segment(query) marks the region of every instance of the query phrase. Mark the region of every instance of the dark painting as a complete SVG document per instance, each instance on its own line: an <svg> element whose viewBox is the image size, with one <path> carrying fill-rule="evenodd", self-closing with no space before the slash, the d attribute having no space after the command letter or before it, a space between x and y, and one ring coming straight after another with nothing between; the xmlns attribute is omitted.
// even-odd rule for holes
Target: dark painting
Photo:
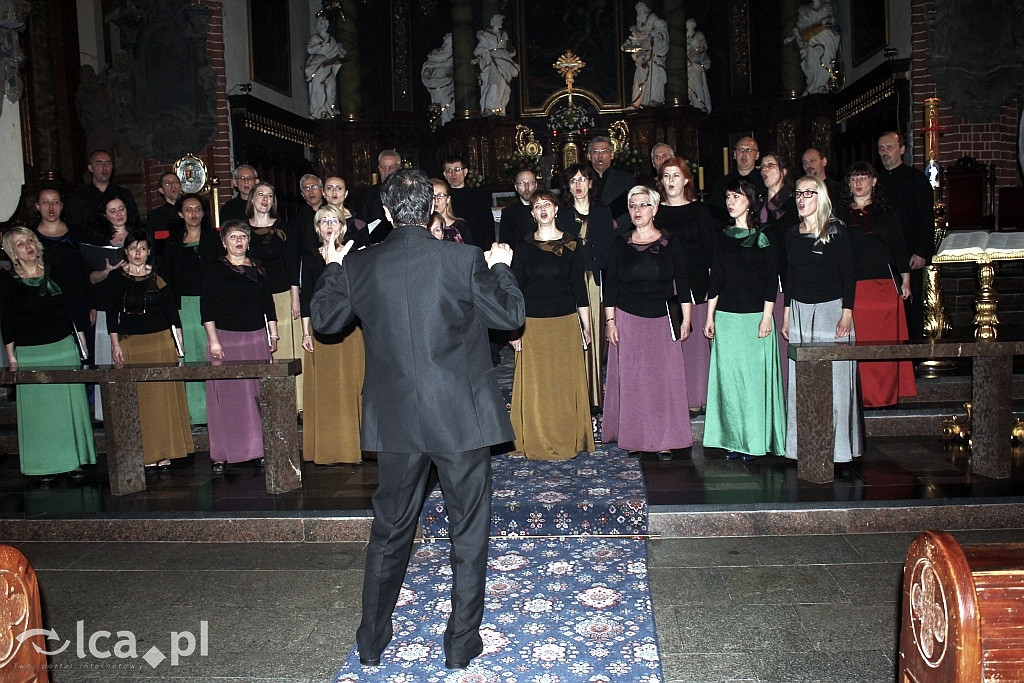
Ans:
<svg viewBox="0 0 1024 683"><path fill-rule="evenodd" d="M569 49L587 64L575 79L574 90L587 90L594 94L608 107L621 107L622 77L620 45L625 38L615 0L568 0L564 2L521 2L519 41L522 63L521 76L522 104L524 113L537 112L547 98L557 91L565 88L565 81L552 66L559 56Z"/></svg>
<svg viewBox="0 0 1024 683"><path fill-rule="evenodd" d="M251 60L251 71L253 80L287 95L291 95L290 50L289 24L288 17L289 9L287 0L249 0L249 13Z"/></svg>
<svg viewBox="0 0 1024 683"><path fill-rule="evenodd" d="M887 30L888 0L857 0L850 3L852 34L852 44L853 66L857 66L882 49L888 42Z"/></svg>

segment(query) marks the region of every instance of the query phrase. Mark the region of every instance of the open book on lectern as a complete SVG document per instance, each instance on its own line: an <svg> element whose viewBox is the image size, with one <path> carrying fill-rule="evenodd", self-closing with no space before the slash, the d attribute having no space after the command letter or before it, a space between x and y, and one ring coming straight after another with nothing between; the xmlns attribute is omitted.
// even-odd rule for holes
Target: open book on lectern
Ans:
<svg viewBox="0 0 1024 683"><path fill-rule="evenodd" d="M977 261L985 258L994 260L1011 259L1024 259L1024 232L961 231L948 233L940 244L933 261L938 262Z"/></svg>

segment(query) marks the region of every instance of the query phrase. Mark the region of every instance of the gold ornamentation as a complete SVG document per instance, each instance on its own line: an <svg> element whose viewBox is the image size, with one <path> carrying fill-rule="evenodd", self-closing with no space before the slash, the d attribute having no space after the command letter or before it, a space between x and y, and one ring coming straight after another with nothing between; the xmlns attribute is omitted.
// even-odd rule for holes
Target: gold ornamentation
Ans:
<svg viewBox="0 0 1024 683"><path fill-rule="evenodd" d="M895 80L891 77L885 81L869 90L848 103L840 107L836 112L836 123L840 124L867 110L886 99L895 95Z"/></svg>
<svg viewBox="0 0 1024 683"><path fill-rule="evenodd" d="M911 573L910 608L910 619L915 642L923 660L929 667L936 668L943 660L948 644L949 628L946 598L943 587L937 576L929 558L919 558Z"/></svg>
<svg viewBox="0 0 1024 683"><path fill-rule="evenodd" d="M572 105L573 87L574 79L586 64L586 63L571 51L565 51L551 66L565 79L568 96L568 102L570 106Z"/></svg>
<svg viewBox="0 0 1024 683"><path fill-rule="evenodd" d="M999 322L996 311L998 302L998 296L993 287L994 275L994 267L991 261L978 259L978 274L979 288L975 297L975 312L974 322L976 326L975 337L977 341L995 341L997 337L997 331L996 326Z"/></svg>
<svg viewBox="0 0 1024 683"><path fill-rule="evenodd" d="M966 416L962 418L954 416L940 422L940 437L947 440L953 440L968 441L971 435L973 416L973 406L971 402L966 402L962 405L966 411Z"/></svg>
<svg viewBox="0 0 1024 683"><path fill-rule="evenodd" d="M618 120L609 125L609 137L611 140L613 148L613 153L617 154L619 150L629 146L629 130L628 125L625 120Z"/></svg>
<svg viewBox="0 0 1024 683"><path fill-rule="evenodd" d="M174 163L172 171L178 176L183 193L202 193L207 187L208 171L204 162L195 155L188 153Z"/></svg>
<svg viewBox="0 0 1024 683"><path fill-rule="evenodd" d="M516 128L515 138L518 151L525 155L533 157L539 157L543 155L543 148L541 144L536 141L532 129L526 126L519 124Z"/></svg>
<svg viewBox="0 0 1024 683"><path fill-rule="evenodd" d="M28 590L21 577L17 574L6 569L0 569L0 669L4 669L16 654L21 643L17 638L27 630L29 612Z"/></svg>

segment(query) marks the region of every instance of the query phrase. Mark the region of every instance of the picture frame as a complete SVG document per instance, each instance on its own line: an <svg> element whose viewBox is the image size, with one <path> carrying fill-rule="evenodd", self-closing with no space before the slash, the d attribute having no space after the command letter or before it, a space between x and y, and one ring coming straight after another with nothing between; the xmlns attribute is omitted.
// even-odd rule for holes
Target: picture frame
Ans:
<svg viewBox="0 0 1024 683"><path fill-rule="evenodd" d="M250 41L250 74L253 81L291 97L292 91L292 83L290 51L289 6L287 0L248 0L248 10Z"/></svg>
<svg viewBox="0 0 1024 683"><path fill-rule="evenodd" d="M859 0L850 3L852 64L854 68L864 62L884 48L888 43L889 29L888 25L889 7L889 0Z"/></svg>

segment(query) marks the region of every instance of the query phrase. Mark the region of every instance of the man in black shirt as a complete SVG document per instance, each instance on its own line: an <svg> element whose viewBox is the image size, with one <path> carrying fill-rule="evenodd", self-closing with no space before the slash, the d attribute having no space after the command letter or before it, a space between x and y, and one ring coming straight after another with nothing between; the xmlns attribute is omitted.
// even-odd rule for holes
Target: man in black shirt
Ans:
<svg viewBox="0 0 1024 683"><path fill-rule="evenodd" d="M610 207L614 220L619 230L628 230L631 224L626 207L626 193L637 184L635 175L624 170L611 167L614 156L614 151L610 139L605 136L595 136L589 141L587 156L597 175L593 183L595 196L604 204Z"/></svg>
<svg viewBox="0 0 1024 683"><path fill-rule="evenodd" d="M508 244L513 247L526 236L534 231L535 225L529 205L529 198L538 187L536 176L533 171L526 169L521 171L516 175L514 187L517 195L515 200L503 209L499 223L498 242Z"/></svg>
<svg viewBox="0 0 1024 683"><path fill-rule="evenodd" d="M180 180L175 172L166 172L160 176L157 189L164 201L159 206L152 209L148 212L146 222L146 230L149 237L154 246L154 256L162 255L166 242L172 235L177 236L183 232L184 222L178 214L176 203L182 192Z"/></svg>
<svg viewBox="0 0 1024 683"><path fill-rule="evenodd" d="M112 157L106 150L96 150L90 154L87 168L91 176L91 182L77 189L70 194L65 211L65 221L84 233L95 233L101 230L101 226L97 224L97 220L105 205L110 199L119 198L124 202L127 212L129 226L141 226L141 218L134 198L129 190L112 182L114 167Z"/></svg>
<svg viewBox="0 0 1024 683"><path fill-rule="evenodd" d="M401 156L395 149L387 149L378 154L378 164L379 182L368 189L364 192L361 216L373 228L369 234L369 243L374 244L383 241L392 230L393 226L384 214L381 196L381 187L383 183L390 174L402 168L403 164Z"/></svg>
<svg viewBox="0 0 1024 683"><path fill-rule="evenodd" d="M221 226L228 220L236 219L248 222L245 209L251 190L259 181L258 173L251 165L243 164L236 167L234 171L232 184L238 194L230 199L221 206L219 218Z"/></svg>
<svg viewBox="0 0 1024 683"><path fill-rule="evenodd" d="M461 156L456 155L445 158L443 166L443 174L450 187L451 208L455 215L465 220L470 234L466 241L485 250L495 241L494 221L489 193L484 189L468 187L465 183L469 169Z"/></svg>
<svg viewBox="0 0 1024 683"><path fill-rule="evenodd" d="M844 189L841 184L827 176L828 157L819 149L815 147L810 147L804 153L801 160L803 168L805 174L817 177L824 181L831 201L835 205L840 198L845 194Z"/></svg>
<svg viewBox="0 0 1024 683"><path fill-rule="evenodd" d="M715 182L706 200L714 216L722 222L731 223L725 203L725 187L731 181L738 178L749 183L754 187L759 198L766 194L766 188L762 177L756 166L760 155L758 143L754 138L748 136L739 139L734 146L733 155L737 167Z"/></svg>
<svg viewBox="0 0 1024 683"><path fill-rule="evenodd" d="M901 133L894 131L887 131L878 138L878 150L883 168L878 173L878 182L885 193L885 197L899 217L910 259L910 275L911 297L906 303L908 330L911 339L924 337L923 297L923 268L930 260L934 252L934 193L925 175L920 171L904 164L902 157L906 150L905 141Z"/></svg>
<svg viewBox="0 0 1024 683"><path fill-rule="evenodd" d="M294 237L301 256L302 250L311 253L316 251L319 246L319 241L314 224L315 213L324 205L323 184L318 176L308 173L300 178L300 192L306 203L292 213L289 222L289 238Z"/></svg>

